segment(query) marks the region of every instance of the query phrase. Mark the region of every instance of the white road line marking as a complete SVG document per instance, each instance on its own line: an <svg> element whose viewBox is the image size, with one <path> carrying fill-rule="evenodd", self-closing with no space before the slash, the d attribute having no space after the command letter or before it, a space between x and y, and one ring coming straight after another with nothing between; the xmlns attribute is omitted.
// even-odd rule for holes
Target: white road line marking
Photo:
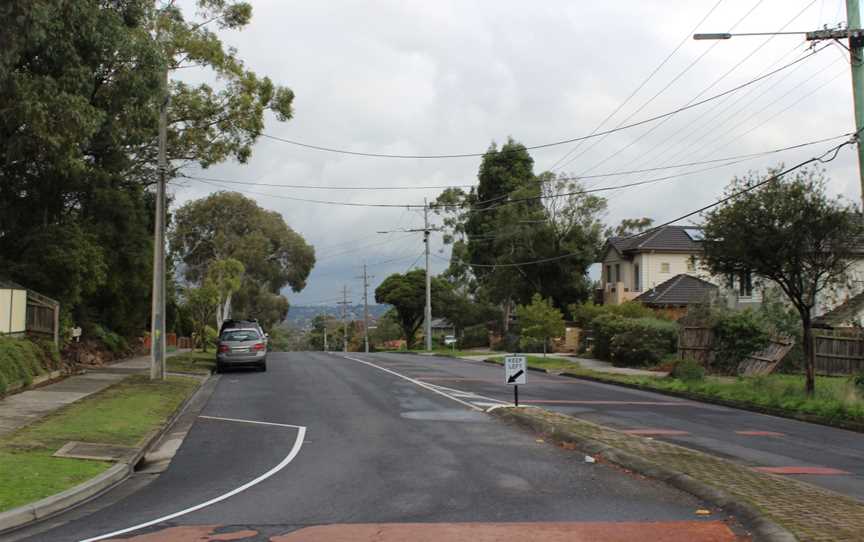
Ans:
<svg viewBox="0 0 864 542"><path fill-rule="evenodd" d="M408 381L418 386L457 402L474 410L483 412L483 409L476 406L469 402L464 401L448 394L432 386L418 380L406 376L391 370L363 360L349 356L342 356L343 358L362 363L388 373Z"/></svg>
<svg viewBox="0 0 864 542"><path fill-rule="evenodd" d="M493 402L505 404L510 404L505 401L493 398L479 394L471 392L465 392L465 391L438 385L432 385L440 390L451 392L455 395L461 394L465 394L470 393L472 397L482 399Z"/></svg>
<svg viewBox="0 0 864 542"><path fill-rule="evenodd" d="M494 406L506 406L510 405L510 403L506 403L496 402L498 403L485 402L473 401L472 403L477 406L481 407L486 408Z"/></svg>
<svg viewBox="0 0 864 542"><path fill-rule="evenodd" d="M240 419L229 418L212 416L202 415L198 415L199 418L212 420L244 423L264 425L284 427L298 429L303 426L270 422Z"/></svg>
<svg viewBox="0 0 864 542"><path fill-rule="evenodd" d="M306 432L306 426L289 426L285 427L296 427L298 431L293 447L285 458L278 464L263 474L241 486L220 496L178 512L127 528L83 540L79 542L94 542L136 531L154 525L194 512L225 500L246 490L256 485L277 473L293 461L298 454L302 446Z"/></svg>

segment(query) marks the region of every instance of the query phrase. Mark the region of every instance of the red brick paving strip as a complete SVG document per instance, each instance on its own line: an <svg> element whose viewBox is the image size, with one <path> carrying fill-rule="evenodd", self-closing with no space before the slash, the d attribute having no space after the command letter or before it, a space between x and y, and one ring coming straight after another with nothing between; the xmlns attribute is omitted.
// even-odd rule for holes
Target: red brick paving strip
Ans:
<svg viewBox="0 0 864 542"><path fill-rule="evenodd" d="M218 533L214 532L222 526L216 525L196 525L192 526L178 526L121 539L111 539L106 542L227 542L247 539L258 535L257 531L246 529L231 532Z"/></svg>
<svg viewBox="0 0 864 542"><path fill-rule="evenodd" d="M603 445L640 458L650 465L685 474L701 483L715 488L759 510L763 516L788 530L802 541L834 542L845 541L864 541L864 503L840 494L790 478L757 471L750 467L667 442L631 435L572 417L535 408L497 409L493 413L547 435L559 442L576 439Z"/></svg>
<svg viewBox="0 0 864 542"><path fill-rule="evenodd" d="M680 430L662 429L653 429L648 428L644 429L634 429L622 430L622 432L630 435L647 436L678 436L689 435L689 432Z"/></svg>
<svg viewBox="0 0 864 542"><path fill-rule="evenodd" d="M731 542L739 540L723 522L680 521L650 523L578 522L556 523L464 523L342 524L308 527L284 535L271 537L270 542L462 542L524 542L528 541L551 542L630 542L638 540L648 540L656 542Z"/></svg>

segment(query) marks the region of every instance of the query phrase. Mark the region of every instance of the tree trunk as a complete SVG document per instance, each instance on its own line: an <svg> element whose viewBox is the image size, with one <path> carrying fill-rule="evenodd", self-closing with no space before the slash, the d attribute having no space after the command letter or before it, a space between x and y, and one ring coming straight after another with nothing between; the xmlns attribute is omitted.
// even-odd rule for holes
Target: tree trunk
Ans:
<svg viewBox="0 0 864 542"><path fill-rule="evenodd" d="M808 397L812 397L815 392L815 354L811 324L811 319L809 310L807 311L800 311L801 315L803 332L803 345L805 356L805 389Z"/></svg>
<svg viewBox="0 0 864 542"><path fill-rule="evenodd" d="M544 336L543 345L543 357L546 358L547 352L547 340Z"/></svg>
<svg viewBox="0 0 864 542"><path fill-rule="evenodd" d="M509 298L505 300L503 307L503 321L502 325L503 335L505 338L509 330L510 318L510 312L511 306Z"/></svg>

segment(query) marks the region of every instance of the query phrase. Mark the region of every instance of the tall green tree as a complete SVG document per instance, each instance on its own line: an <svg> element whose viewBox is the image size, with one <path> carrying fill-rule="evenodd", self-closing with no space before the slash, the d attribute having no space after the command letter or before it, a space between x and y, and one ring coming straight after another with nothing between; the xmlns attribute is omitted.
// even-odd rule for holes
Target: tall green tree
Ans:
<svg viewBox="0 0 864 542"><path fill-rule="evenodd" d="M171 72L168 149L172 176L191 165L206 167L230 159L246 162L268 111L279 121L290 119L294 93L247 69L235 49L223 46L213 29L241 30L251 19L250 3L230 0L197 0L194 17L187 15L173 1L123 0L108 2L101 0L8 0L0 3L0 158L0 273L60 300L65 312L78 320L106 322L126 335L147 328L151 275L153 198L148 188L155 180L159 104L162 100L164 70ZM191 66L211 75L216 84L191 84L173 79L173 73Z"/></svg>
<svg viewBox="0 0 864 542"><path fill-rule="evenodd" d="M414 348L417 332L424 321L425 305L425 270L415 269L404 274L396 273L387 277L375 290L375 301L393 306L408 349ZM433 277L431 286L433 315L446 316L448 308L452 299L452 290L449 283L440 277Z"/></svg>
<svg viewBox="0 0 864 542"><path fill-rule="evenodd" d="M542 298L541 294L535 294L530 304L520 305L517 309L517 316L521 329L522 336L542 342L543 346L543 354L546 358L547 349L550 338L563 336L565 330L564 319L561 311L553 306L550 300Z"/></svg>
<svg viewBox="0 0 864 542"><path fill-rule="evenodd" d="M849 267L856 256L864 230L864 221L858 206L827 196L824 172L816 169L801 169L793 176L784 177L742 194L707 212L704 223L704 263L710 272L719 275L736 275L750 273L774 283L781 289L800 315L805 356L806 392L812 396L815 389L815 366L812 345L812 312L820 294L844 281ZM727 189L728 194L736 194L775 174L780 170L769 170L766 176L753 175L734 179Z"/></svg>
<svg viewBox="0 0 864 542"><path fill-rule="evenodd" d="M294 291L302 291L315 262L314 249L297 233L288 226L280 214L260 207L252 200L238 193L218 192L207 197L187 203L176 212L169 236L172 256L183 270L185 279L192 284L203 284L213 263L231 258L243 265L242 281L232 298L232 314L237 317L258 318L266 328L284 319L289 307L287 299L280 294L283 288L289 287Z"/></svg>
<svg viewBox="0 0 864 542"><path fill-rule="evenodd" d="M583 187L576 181L547 172L535 176L533 170L533 160L523 145L511 139L499 149L494 143L483 157L478 174L479 185L467 192L457 189L449 189L441 194L435 204L436 211L444 217L445 241L453 244L451 263L445 275L452 281L467 288L471 295L501 305L502 310L505 329L515 304L528 303L535 292L552 299L556 306L563 307L570 303L587 299L591 287L587 275L588 267L596 261L603 238L602 216L607 206L604 199L583 193Z"/></svg>

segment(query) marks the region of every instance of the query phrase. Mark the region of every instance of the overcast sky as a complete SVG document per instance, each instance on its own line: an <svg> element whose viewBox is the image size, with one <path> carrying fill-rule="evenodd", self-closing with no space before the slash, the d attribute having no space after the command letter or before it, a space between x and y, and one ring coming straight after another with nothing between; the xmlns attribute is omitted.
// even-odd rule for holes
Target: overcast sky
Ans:
<svg viewBox="0 0 864 542"><path fill-rule="evenodd" d="M546 0L530 3L505 0L353 1L253 0L253 21L244 31L221 34L253 70L295 90L295 118L283 124L269 117L265 133L317 145L367 152L401 154L478 153L510 136L528 146L588 135L632 94L684 39L684 43L660 70L601 128L606 129L652 117L720 93L780 67L809 53L802 36L738 37L724 41L695 41L685 38L716 5L699 32L765 32L810 30L845 22L845 0L720 0L620 0L613 2ZM536 173L549 169L575 175L596 175L758 153L854 132L850 75L845 51L835 44L823 51L749 87L666 119L586 141L560 163L576 143L532 151ZM303 292L287 294L292 305L335 301L348 284L353 301L361 301L362 283L358 278L364 258L373 274L372 289L389 274L422 264L421 234L379 234L375 231L421 227L422 210L333 206L287 200L285 196L349 202L420 204L439 190L338 191L231 185L266 208L280 212L288 224L316 248L318 262ZM479 158L421 160L359 157L316 151L261 138L248 165L224 164L206 171L209 177L258 183L330 186L420 186L476 183ZM731 177L786 162L787 166L817 155L843 140L839 139L703 171L724 162L644 173L585 179L589 186L602 187L697 171L689 175L608 193L608 223L647 215L660 223L716 200ZM832 191L856 200L861 196L854 153L847 148L827 167ZM177 205L220 189L196 181L173 187ZM433 235L434 271L443 270L449 252L438 237ZM204 75L183 73L192 80Z"/></svg>

